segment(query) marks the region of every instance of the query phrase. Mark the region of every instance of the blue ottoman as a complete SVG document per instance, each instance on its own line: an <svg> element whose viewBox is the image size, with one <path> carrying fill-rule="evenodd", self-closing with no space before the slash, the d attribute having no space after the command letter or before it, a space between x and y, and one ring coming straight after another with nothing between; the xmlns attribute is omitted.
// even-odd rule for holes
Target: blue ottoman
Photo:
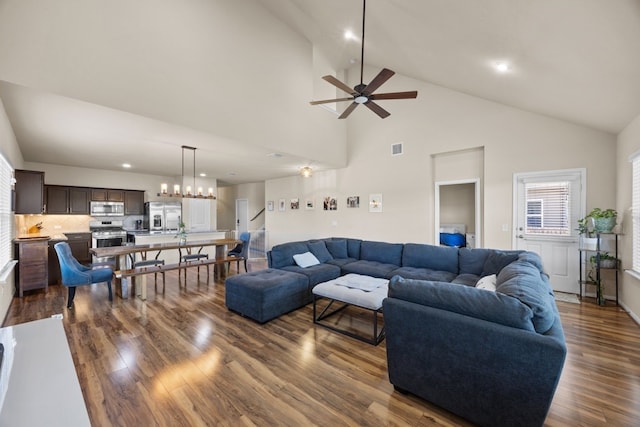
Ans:
<svg viewBox="0 0 640 427"><path fill-rule="evenodd" d="M225 280L225 301L227 308L259 322L264 323L281 315L306 305L312 301L312 295L309 288L307 276L298 273L269 268L264 270L231 276Z"/></svg>

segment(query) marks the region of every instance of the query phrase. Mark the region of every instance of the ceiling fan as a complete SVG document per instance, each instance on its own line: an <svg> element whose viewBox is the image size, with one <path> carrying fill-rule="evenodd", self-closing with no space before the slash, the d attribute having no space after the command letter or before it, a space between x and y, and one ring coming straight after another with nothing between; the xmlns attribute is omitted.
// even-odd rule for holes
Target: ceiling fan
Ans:
<svg viewBox="0 0 640 427"><path fill-rule="evenodd" d="M331 75L321 77L326 81L332 84L351 96L347 97L327 100L313 101L310 102L311 105L348 101L353 101L338 118L343 119L347 118L351 113L359 104L363 104L380 117L384 119L391 114L373 101L378 100L401 99L417 98L417 91L395 92L389 93L373 94L377 89L396 73L388 68L383 68L370 83L365 85L363 81L364 56L365 22L366 0L363 0L363 17L362 24L361 58L360 83L353 88L350 87Z"/></svg>

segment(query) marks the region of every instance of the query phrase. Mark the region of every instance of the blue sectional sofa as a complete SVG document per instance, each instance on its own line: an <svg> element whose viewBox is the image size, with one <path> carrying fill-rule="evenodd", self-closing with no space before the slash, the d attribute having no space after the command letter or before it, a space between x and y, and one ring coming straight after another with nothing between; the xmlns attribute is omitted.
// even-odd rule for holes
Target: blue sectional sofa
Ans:
<svg viewBox="0 0 640 427"><path fill-rule="evenodd" d="M389 378L396 390L413 393L481 426L538 426L543 425L560 377L566 355L566 344L552 290L538 255L532 252L460 248L409 243L403 244L344 238L328 238L275 245L267 255L269 267L263 275L270 278L278 271L278 283L264 289L266 293L286 294L289 286L297 296L295 303L278 306L277 299L255 294L260 291L249 274L230 276L226 281L227 305L230 309L263 322L312 302L312 289L317 284L351 272L390 280L388 296L383 303ZM312 253L319 263L303 267L298 265L295 258L308 252ZM495 293L475 286L493 276L495 283ZM268 306L254 307L256 301L271 301ZM307 297L300 293L302 284L306 284Z"/></svg>

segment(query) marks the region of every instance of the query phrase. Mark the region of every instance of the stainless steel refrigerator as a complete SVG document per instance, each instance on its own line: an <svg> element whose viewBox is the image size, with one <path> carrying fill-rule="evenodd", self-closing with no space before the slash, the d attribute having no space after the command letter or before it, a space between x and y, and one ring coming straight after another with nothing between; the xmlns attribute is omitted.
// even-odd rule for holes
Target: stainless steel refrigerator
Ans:
<svg viewBox="0 0 640 427"><path fill-rule="evenodd" d="M182 218L182 206L180 202L147 202L145 205L145 226L149 231L151 233L177 232Z"/></svg>

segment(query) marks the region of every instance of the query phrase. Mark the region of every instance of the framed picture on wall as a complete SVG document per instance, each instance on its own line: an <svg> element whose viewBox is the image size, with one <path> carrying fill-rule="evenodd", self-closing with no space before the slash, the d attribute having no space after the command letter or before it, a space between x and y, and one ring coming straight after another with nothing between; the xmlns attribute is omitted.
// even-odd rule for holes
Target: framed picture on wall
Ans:
<svg viewBox="0 0 640 427"><path fill-rule="evenodd" d="M309 210L313 210L314 208L314 200L312 199L306 199L305 204L305 209Z"/></svg>
<svg viewBox="0 0 640 427"><path fill-rule="evenodd" d="M298 210L299 208L299 199L297 198L292 198L290 202L290 209L293 210Z"/></svg>
<svg viewBox="0 0 640 427"><path fill-rule="evenodd" d="M267 201L267 210L270 211L274 211L274 201Z"/></svg>
<svg viewBox="0 0 640 427"><path fill-rule="evenodd" d="M376 193L374 194L370 194L369 197L369 212L378 213L382 212L383 208L382 195L381 193Z"/></svg>
<svg viewBox="0 0 640 427"><path fill-rule="evenodd" d="M279 211L285 211L286 207L286 203L285 199L279 199Z"/></svg>
<svg viewBox="0 0 640 427"><path fill-rule="evenodd" d="M347 208L359 208L359 202L360 204L359 196L350 196L348 197L347 198Z"/></svg>
<svg viewBox="0 0 640 427"><path fill-rule="evenodd" d="M323 208L325 211L330 210L337 210L337 199L334 197L328 196L323 199Z"/></svg>

